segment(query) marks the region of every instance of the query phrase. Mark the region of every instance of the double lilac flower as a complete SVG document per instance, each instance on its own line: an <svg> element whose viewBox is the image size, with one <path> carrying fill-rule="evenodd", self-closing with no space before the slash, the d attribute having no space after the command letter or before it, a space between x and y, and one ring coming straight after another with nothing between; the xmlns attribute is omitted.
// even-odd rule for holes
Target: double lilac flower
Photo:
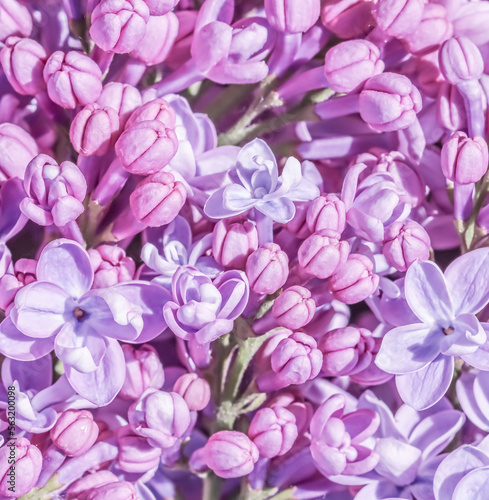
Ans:
<svg viewBox="0 0 489 500"><path fill-rule="evenodd" d="M489 361L487 335L489 324L480 322L476 315L480 311L489 303L489 289L487 285L489 274L489 248L482 248L465 254L453 261L443 274L437 265L429 261L417 261L407 270L404 287L407 304L420 322L398 326L385 335L375 363L386 372L396 374L397 387L403 400L416 409L421 410L434 405L446 392L452 380L454 364L454 357L460 357L467 363L482 370L489 370Z"/></svg>
<svg viewBox="0 0 489 500"><path fill-rule="evenodd" d="M10 358L25 361L36 360L49 353L54 349L58 358L63 362L66 375L71 385L81 396L98 405L108 404L121 388L125 378L124 356L118 340L140 343L153 339L166 327L162 314L163 304L169 299L166 290L157 284L133 281L117 285L107 289L90 290L93 283L94 273L88 253L78 244L70 240L60 239L48 244L41 253L36 269L37 281L22 288L15 297L15 304L8 317L0 324L0 352Z"/></svg>

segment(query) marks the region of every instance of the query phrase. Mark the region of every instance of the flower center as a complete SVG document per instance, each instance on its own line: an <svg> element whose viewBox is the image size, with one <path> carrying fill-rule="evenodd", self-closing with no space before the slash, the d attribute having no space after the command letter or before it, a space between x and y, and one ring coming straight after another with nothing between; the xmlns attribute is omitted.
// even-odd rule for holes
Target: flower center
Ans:
<svg viewBox="0 0 489 500"><path fill-rule="evenodd" d="M76 321L80 321L86 316L86 312L79 307L76 307L73 311L73 316L78 320Z"/></svg>
<svg viewBox="0 0 489 500"><path fill-rule="evenodd" d="M445 328L443 329L443 333L447 336L453 334L455 330L454 327L450 326L451 327Z"/></svg>

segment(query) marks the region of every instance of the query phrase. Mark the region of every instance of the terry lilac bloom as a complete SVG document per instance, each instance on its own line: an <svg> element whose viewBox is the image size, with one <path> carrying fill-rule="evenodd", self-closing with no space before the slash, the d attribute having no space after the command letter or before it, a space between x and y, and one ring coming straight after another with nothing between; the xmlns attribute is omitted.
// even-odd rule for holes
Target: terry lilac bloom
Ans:
<svg viewBox="0 0 489 500"><path fill-rule="evenodd" d="M429 261L418 261L411 265L406 274L404 287L407 303L420 322L398 326L385 335L375 363L386 372L396 374L396 383L403 401L418 410L426 409L435 404L446 392L452 379L454 364L454 357L460 357L467 363L479 369L489 370L489 348L486 331L489 331L489 324L480 322L476 315L480 311L489 303L489 290L487 286L487 278L489 274L489 248L481 248L463 255L452 262L443 274L437 265Z"/></svg>
<svg viewBox="0 0 489 500"><path fill-rule="evenodd" d="M303 176L300 162L295 157L290 157L285 164L281 177L278 173L278 168L276 159L272 151L262 139L256 139L243 147L237 157L236 168L229 173L232 184L218 190L210 196L205 205L204 210L207 216L216 219L238 215L254 208L265 216L276 222L283 223L289 222L295 216L295 208L294 201L309 201L319 196L320 192L317 186Z"/></svg>
<svg viewBox="0 0 489 500"><path fill-rule="evenodd" d="M163 315L169 327L176 336L184 340L195 341L199 344L206 344L231 331L233 327L233 322L243 311L247 304L249 295L249 288L246 276L243 272L233 270L222 273L214 281L191 266L180 266L174 275L172 281L172 290L173 300L166 303L163 308Z"/></svg>
<svg viewBox="0 0 489 500"><path fill-rule="evenodd" d="M23 287L15 296L15 304L9 315L0 325L0 352L10 358L25 361L38 359L55 349L57 357L64 363L66 375L71 385L81 396L98 405L108 404L116 395L123 385L125 375L124 356L118 340L129 342L144 342L155 337L166 327L160 311L168 298L166 290L155 284L136 282L123 283L107 289L90 290L94 279L94 273L88 253L78 244L70 240L60 239L49 243L41 253L36 269L37 281Z"/></svg>

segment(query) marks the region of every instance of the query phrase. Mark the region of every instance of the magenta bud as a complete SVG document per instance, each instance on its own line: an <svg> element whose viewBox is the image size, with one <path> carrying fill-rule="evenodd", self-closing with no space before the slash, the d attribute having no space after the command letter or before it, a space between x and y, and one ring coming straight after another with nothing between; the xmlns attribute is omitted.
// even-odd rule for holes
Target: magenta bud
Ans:
<svg viewBox="0 0 489 500"><path fill-rule="evenodd" d="M118 427L116 432L119 446L119 452L117 458L117 463L120 469L126 472L135 473L144 473L158 466L160 462L160 458L162 452L160 448L156 448L150 445L146 438L137 435L132 432L129 426Z"/></svg>
<svg viewBox="0 0 489 500"><path fill-rule="evenodd" d="M422 0L379 0L375 5L372 12L375 20L382 31L390 36L400 38L404 37L415 32L422 18L424 4Z"/></svg>
<svg viewBox="0 0 489 500"><path fill-rule="evenodd" d="M211 396L210 386L206 380L200 377L195 373L186 373L178 378L173 387L173 391L179 394L187 403L189 410L194 411L199 411L204 409L209 403Z"/></svg>
<svg viewBox="0 0 489 500"><path fill-rule="evenodd" d="M47 87L48 94L51 100L62 107L72 109L80 105L86 105L95 102L98 98L102 89L101 79L102 75L100 68L91 58L79 52L71 51L65 54L61 51L55 51L48 59L44 68L43 74Z"/></svg>
<svg viewBox="0 0 489 500"><path fill-rule="evenodd" d="M135 49L131 52L131 56L136 58L151 66L159 64L165 60L170 53L173 46L178 35L179 27L178 17L171 11L165 15L159 16L150 16L146 29L145 36Z"/></svg>
<svg viewBox="0 0 489 500"><path fill-rule="evenodd" d="M23 437L20 437L14 440L8 441L0 448L0 495L9 498L19 498L33 489L40 475L43 461L41 451L35 446L31 444L29 440ZM14 474L12 471L11 467L14 467Z"/></svg>
<svg viewBox="0 0 489 500"><path fill-rule="evenodd" d="M50 432L50 436L54 444L68 456L77 456L81 455L90 449L97 439L99 432L98 425L94 422L92 413L86 410L66 410L59 416L55 425Z"/></svg>
<svg viewBox="0 0 489 500"><path fill-rule="evenodd" d="M109 107L114 109L118 112L120 127L123 128L133 111L142 105L142 99L139 90L130 85L117 82L111 82L104 86L102 91L96 103L102 108Z"/></svg>
<svg viewBox="0 0 489 500"><path fill-rule="evenodd" d="M41 45L32 39L13 37L9 37L6 41L6 45L0 53L0 60L6 77L11 85L17 93L24 95L34 95L43 90L46 86L43 77L43 71L47 58L46 50Z"/></svg>
<svg viewBox="0 0 489 500"><path fill-rule="evenodd" d="M203 449L203 456L207 466L218 476L224 478L233 478L245 476L252 472L259 457L259 452L256 446L244 433L235 431L219 431L211 436Z"/></svg>
<svg viewBox="0 0 489 500"><path fill-rule="evenodd" d="M436 3L425 3L421 21L415 32L403 38L403 41L407 44L409 51L415 54L425 54L436 50L441 44L452 36L453 32L453 27L447 16L447 12L444 6Z"/></svg>
<svg viewBox="0 0 489 500"><path fill-rule="evenodd" d="M29 163L38 153L38 147L36 141L24 130L18 126L10 123L2 123L0 126L0 151L4 152L0 157L0 183L13 177L18 177L23 179L25 174L26 168ZM5 154L6 151L10 154Z"/></svg>
<svg viewBox="0 0 489 500"><path fill-rule="evenodd" d="M175 112L171 106L163 99L157 98L146 103L134 110L127 122L126 127L129 127L136 123L155 120L160 122L170 129L174 129L176 121L176 117Z"/></svg>
<svg viewBox="0 0 489 500"><path fill-rule="evenodd" d="M369 258L361 254L350 254L346 262L340 266L337 271L330 279L329 288L334 298L346 304L353 304L362 301L371 295L377 288L379 280L379 276L373 273L373 263Z"/></svg>
<svg viewBox="0 0 489 500"><path fill-rule="evenodd" d="M239 269L244 269L248 258L258 247L258 235L256 227L252 222L233 219L223 219L216 224L213 231L213 244L212 249L215 260L222 265L226 267L233 267Z"/></svg>
<svg viewBox="0 0 489 500"><path fill-rule="evenodd" d="M298 255L299 266L308 274L324 280L333 274L340 265L347 261L349 250L349 244L345 241L339 241L340 235L336 232L330 229L323 229L313 234L304 241L299 248Z"/></svg>
<svg viewBox="0 0 489 500"><path fill-rule="evenodd" d="M372 8L373 2L366 0L340 0L333 2L322 2L321 9L321 20L324 26L340 38L345 39L357 38L362 36L369 32L374 24L372 13Z"/></svg>
<svg viewBox="0 0 489 500"><path fill-rule="evenodd" d="M445 81L441 83L437 96L437 118L441 125L449 130L454 131L467 128L467 120L465 107L463 98L456 86Z"/></svg>
<svg viewBox="0 0 489 500"><path fill-rule="evenodd" d="M19 35L27 38L31 33L32 29L32 19L29 11L26 7L16 0L0 0L0 42L5 41L10 35Z"/></svg>
<svg viewBox="0 0 489 500"><path fill-rule="evenodd" d="M166 392L154 389L147 389L139 399L138 401L132 404L128 411L128 421L133 431L138 435L147 438L149 443L153 446L163 448L169 448L175 445L187 430L190 424L190 415L188 406L184 399L178 394L174 392Z"/></svg>
<svg viewBox="0 0 489 500"><path fill-rule="evenodd" d="M162 122L155 120L138 122L127 128L117 141L115 145L115 151L123 166L127 171L134 174L145 175L156 173L166 166L175 155L178 147L178 140L174 131L172 128L167 128Z"/></svg>
<svg viewBox="0 0 489 500"><path fill-rule="evenodd" d="M250 284L251 289L256 293L261 294L273 294L283 286L288 278L289 270L289 260L287 254L281 250L280 246L274 243L266 243L251 254L246 263L246 274Z"/></svg>
<svg viewBox="0 0 489 500"><path fill-rule="evenodd" d="M101 470L96 472L86 475L72 484L66 492L66 500L87 500L89 494L98 487L108 484L117 482L118 480L117 476L108 470Z"/></svg>
<svg viewBox="0 0 489 500"><path fill-rule="evenodd" d="M382 251L388 263L399 271L404 272L413 263L417 260L429 260L431 242L428 234L424 228L419 224L411 220L408 220L403 223L399 221L395 222L386 228L384 235L384 239Z"/></svg>
<svg viewBox="0 0 489 500"><path fill-rule="evenodd" d="M446 41L441 47L439 51L439 63L442 74L448 82L455 85L470 80L480 78L484 71L484 62L480 51L476 45L469 39L465 37L453 37Z"/></svg>
<svg viewBox="0 0 489 500"><path fill-rule="evenodd" d="M456 132L450 138L442 147L441 156L441 165L443 173L448 180L461 184L468 184L478 182L486 172L488 168L488 147L486 142L482 137L478 136L470 138L463 132Z"/></svg>
<svg viewBox="0 0 489 500"><path fill-rule="evenodd" d="M135 270L135 262L131 257L127 257L124 249L114 245L102 245L94 249L89 249L88 251L94 272L95 273L92 288L107 288L123 282L129 281L134 278Z"/></svg>
<svg viewBox="0 0 489 500"><path fill-rule="evenodd" d="M84 210L83 202L87 189L86 180L76 165L66 160L59 167L55 160L48 155L40 154L33 159L28 165L25 173L24 186L27 196L20 204L21 211L32 220L38 224L46 226L54 223L57 227L61 227L75 220Z"/></svg>
<svg viewBox="0 0 489 500"><path fill-rule="evenodd" d="M330 87L336 92L343 93L349 93L359 89L366 81L373 76L381 73L384 69L384 63L380 58L380 52L377 46L366 40L349 40L334 46L326 52L324 71Z"/></svg>
<svg viewBox="0 0 489 500"><path fill-rule="evenodd" d="M125 399L138 399L148 388L159 389L163 386L165 380L165 376L162 364L156 351L153 347L148 344L143 344L138 350L128 344L123 344L122 347L124 354L126 366L126 374L124 383L118 395Z"/></svg>
<svg viewBox="0 0 489 500"><path fill-rule="evenodd" d="M183 183L176 180L172 173L161 171L149 176L138 184L133 192L130 196L130 205L132 212L137 220L150 227L159 227L167 224L174 220L185 203L187 195L186 189Z"/></svg>
<svg viewBox="0 0 489 500"><path fill-rule="evenodd" d="M153 16L162 16L166 14L172 10L178 4L180 0L144 0L149 9L150 14Z"/></svg>
<svg viewBox="0 0 489 500"><path fill-rule="evenodd" d="M274 317L279 325L294 330L298 329L309 323L312 319L314 315L316 307L315 301L311 298L311 294L309 290L300 286L293 286L288 288L279 295L275 301L272 308L272 313Z"/></svg>
<svg viewBox="0 0 489 500"><path fill-rule="evenodd" d="M125 481L118 481L100 486L89 492L89 493L85 500L138 500L139 497L135 487L131 482Z"/></svg>
<svg viewBox="0 0 489 500"><path fill-rule="evenodd" d="M359 97L359 111L362 118L367 123L375 130L382 132L397 131L408 127L416 121L416 114L422 109L422 102L420 93L407 77L393 73L382 73L367 80Z"/></svg>
<svg viewBox="0 0 489 500"><path fill-rule="evenodd" d="M305 32L311 28L318 20L320 12L320 0L265 0L264 6L267 19L271 26L279 31L287 33L298 33Z"/></svg>
<svg viewBox="0 0 489 500"><path fill-rule="evenodd" d="M263 457L270 458L283 455L291 449L298 435L298 431L294 414L284 407L274 406L273 407L260 409L255 415L252 420L247 434L257 447L260 453Z"/></svg>
<svg viewBox="0 0 489 500"><path fill-rule="evenodd" d="M77 152L86 156L96 155L99 156L106 154L113 143L114 138L119 129L119 117L116 110L109 107L102 108L96 103L88 105L79 112L73 120L70 129L70 139L74 148Z"/></svg>
<svg viewBox="0 0 489 500"><path fill-rule="evenodd" d="M92 13L91 20L90 34L95 44L105 51L114 52L120 54L128 53L135 49L142 40L145 34L147 23L149 19L149 9L143 0L102 0L95 8Z"/></svg>
<svg viewBox="0 0 489 500"><path fill-rule="evenodd" d="M341 234L345 228L346 224L346 211L345 204L334 194L323 194L311 202L308 208L306 221L311 232L316 232L325 229L329 229L337 232Z"/></svg>

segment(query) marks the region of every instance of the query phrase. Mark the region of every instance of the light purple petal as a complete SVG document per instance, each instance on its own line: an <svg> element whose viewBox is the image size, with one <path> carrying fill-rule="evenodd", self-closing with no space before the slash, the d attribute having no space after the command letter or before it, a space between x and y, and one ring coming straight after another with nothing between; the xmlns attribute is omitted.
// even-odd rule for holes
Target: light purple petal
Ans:
<svg viewBox="0 0 489 500"><path fill-rule="evenodd" d="M464 476L457 485L453 493L452 500L487 500L489 489L489 466L470 471L466 476Z"/></svg>
<svg viewBox="0 0 489 500"><path fill-rule="evenodd" d="M436 359L427 366L417 372L396 376L396 386L403 401L419 411L426 409L434 405L445 395L452 380L454 364L454 359L440 354Z"/></svg>
<svg viewBox="0 0 489 500"><path fill-rule="evenodd" d="M237 173L244 187L251 191L252 189L252 185L251 180L253 175L258 168L258 166L254 159L258 156L264 161L269 162L275 166L273 170L277 171L276 163L276 159L271 149L266 142L261 139L255 139L242 147L237 157Z"/></svg>
<svg viewBox="0 0 489 500"><path fill-rule="evenodd" d="M376 357L375 362L377 366L388 373L403 374L415 372L423 368L429 363L434 360L440 352L440 342L443 336L438 330L426 328L424 324L413 324L395 328L389 331L382 340L381 347Z"/></svg>
<svg viewBox="0 0 489 500"><path fill-rule="evenodd" d="M41 358L52 351L54 347L54 337L39 339L32 338L25 335L16 328L8 316L0 325L0 353L13 359L21 361L32 361Z"/></svg>
<svg viewBox="0 0 489 500"><path fill-rule="evenodd" d="M420 320L427 324L432 324L438 320L451 320L453 317L453 309L443 274L438 266L434 263L430 261L418 261L410 266L406 274L405 285L405 295L408 303L412 310Z"/></svg>
<svg viewBox="0 0 489 500"><path fill-rule="evenodd" d="M227 218L238 214L239 212L224 207L224 190L227 188L221 188L213 193L208 199L204 207L204 211L207 216L214 219Z"/></svg>
<svg viewBox="0 0 489 500"><path fill-rule="evenodd" d="M99 406L104 406L108 404L113 400L120 390L124 382L125 376L125 366L124 355L122 349L117 341L109 338L106 353L102 361L96 371L87 374L78 371L68 366L66 368L66 375L73 389L81 396L91 402Z"/></svg>
<svg viewBox="0 0 489 500"><path fill-rule="evenodd" d="M445 276L455 310L456 315L463 313L478 313L489 301L489 288L487 285L489 281L489 248L481 248L466 253L455 260L449 265L445 272Z"/></svg>
<svg viewBox="0 0 489 500"><path fill-rule="evenodd" d="M77 243L71 240L63 239L58 239L48 244L43 250L40 256L37 267L37 279L40 281L46 281L57 285L68 293L71 297L76 298L80 297L91 288L93 281L94 274L88 253Z"/></svg>
<svg viewBox="0 0 489 500"><path fill-rule="evenodd" d="M489 371L489 340L482 345L473 353L467 354L461 356L464 361L470 365L478 369L485 371ZM488 323L481 323L487 335L488 331Z"/></svg>
<svg viewBox="0 0 489 500"><path fill-rule="evenodd" d="M285 197L280 198L268 200L269 201L261 201L256 204L256 209L264 214L274 221L280 223L286 223L293 219L296 212L295 206L293 202Z"/></svg>
<svg viewBox="0 0 489 500"><path fill-rule="evenodd" d="M1 378L5 386L12 385L16 379L19 383L19 389L22 391L29 390L40 391L52 385L52 360L51 356L47 355L33 361L20 361L8 358L3 361L1 369Z"/></svg>
<svg viewBox="0 0 489 500"><path fill-rule="evenodd" d="M476 398L474 389L474 385L476 378L482 377L482 384L478 384L482 387L489 385L489 372L482 372L478 374L475 370L471 370L465 373L457 380L456 387L457 397L464 412L469 420L475 425L485 432L489 432L489 402L486 397L481 398L479 393Z"/></svg>
<svg viewBox="0 0 489 500"><path fill-rule="evenodd" d="M20 289L15 297L15 306L11 312L11 318L17 328L25 334L37 338L47 338L58 332L65 322L74 319L72 312L74 308L74 302L71 298L63 289L53 283L37 281L30 284Z"/></svg>

